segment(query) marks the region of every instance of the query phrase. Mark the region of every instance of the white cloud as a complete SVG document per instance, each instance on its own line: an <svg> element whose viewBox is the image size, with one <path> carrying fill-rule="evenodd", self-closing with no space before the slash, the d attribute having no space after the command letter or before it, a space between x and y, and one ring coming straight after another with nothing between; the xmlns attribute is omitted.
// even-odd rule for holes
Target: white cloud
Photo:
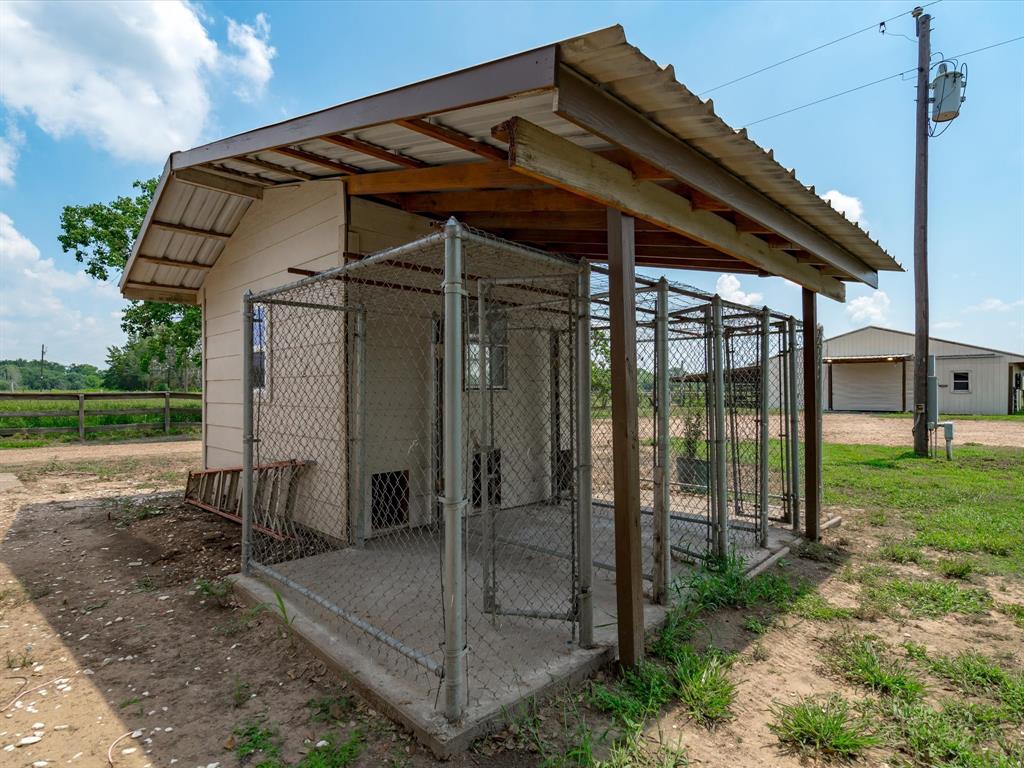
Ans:
<svg viewBox="0 0 1024 768"><path fill-rule="evenodd" d="M171 151L192 146L200 140L210 112L210 89L214 77L224 76L247 98L259 98L273 72L270 62L276 51L268 44L269 24L261 13L253 26L229 20L229 45L234 52L223 52L211 38L197 7L182 0L167 2L150 1L127 3L5 3L0 31L0 68L4 73L0 98L10 110L31 115L42 130L57 139L78 133L118 158L134 161L158 161Z"/></svg>
<svg viewBox="0 0 1024 768"><path fill-rule="evenodd" d="M1008 312L1017 308L1024 307L1024 299L1008 302L998 298L986 298L978 304L966 307L963 311L966 313L975 313Z"/></svg>
<svg viewBox="0 0 1024 768"><path fill-rule="evenodd" d="M863 205L861 200L854 196L849 196L833 188L820 197L831 204L834 209L846 214L847 218L855 222L863 223Z"/></svg>
<svg viewBox="0 0 1024 768"><path fill-rule="evenodd" d="M763 299L763 294L756 292L744 292L741 288L740 280L732 274L723 274L717 280L715 286L715 292L724 299L735 303L747 305L752 305L761 303Z"/></svg>
<svg viewBox="0 0 1024 768"><path fill-rule="evenodd" d="M25 138L24 134L12 120L8 120L5 133L0 139L0 185L13 186L15 178L15 170L20 153L20 148L24 143Z"/></svg>
<svg viewBox="0 0 1024 768"><path fill-rule="evenodd" d="M123 304L115 285L94 280L82 271L71 272L59 268L52 259L43 257L37 246L19 231L6 213L0 212L0 273L4 274L0 286L0 358L33 357L38 354L40 344L47 344L49 358L63 363L80 362L103 364L107 346L121 343L120 312L112 309Z"/></svg>
<svg viewBox="0 0 1024 768"><path fill-rule="evenodd" d="M932 324L932 330L942 330L959 328L963 326L963 323L959 321L940 321Z"/></svg>
<svg viewBox="0 0 1024 768"><path fill-rule="evenodd" d="M855 298L848 302L846 306L847 313L854 322L860 322L877 325L881 325L887 323L887 313L891 304L891 300L885 292L880 290L875 290L869 295Z"/></svg>
<svg viewBox="0 0 1024 768"><path fill-rule="evenodd" d="M261 97L266 85L273 73L272 60L276 55L276 49L269 44L270 27L265 13L258 13L252 25L237 22L228 17L228 41L241 51L241 55L227 58L228 66L241 75L241 81L235 91L238 96L245 101L253 101Z"/></svg>

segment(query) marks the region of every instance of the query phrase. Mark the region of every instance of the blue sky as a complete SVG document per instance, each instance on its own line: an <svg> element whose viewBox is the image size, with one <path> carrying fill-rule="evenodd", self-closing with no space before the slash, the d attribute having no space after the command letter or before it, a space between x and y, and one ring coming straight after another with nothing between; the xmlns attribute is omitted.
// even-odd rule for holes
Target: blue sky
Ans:
<svg viewBox="0 0 1024 768"><path fill-rule="evenodd" d="M0 4L0 357L37 356L44 342L51 360L102 364L107 346L122 343L117 290L88 279L57 243L59 209L65 204L104 201L128 192L133 180L158 174L168 152L614 23L622 23L631 42L662 64L673 63L678 78L698 93L760 67L910 9L912 2L516 3L257 3ZM933 335L1024 352L1024 70L1024 41L968 56L968 102L947 133L931 142L930 267ZM828 336L870 323L912 331L913 81L896 79L750 128L750 135L821 194L833 190L909 272L882 274L879 292L851 284L846 306L820 298L820 314ZM736 128L775 113L915 66L916 46L911 40L873 30L712 94L717 112ZM950 56L1024 34L1024 3L945 0L927 9L934 15L933 49ZM669 277L798 313L800 292L781 280L670 271ZM914 37L911 17L889 22L887 31Z"/></svg>

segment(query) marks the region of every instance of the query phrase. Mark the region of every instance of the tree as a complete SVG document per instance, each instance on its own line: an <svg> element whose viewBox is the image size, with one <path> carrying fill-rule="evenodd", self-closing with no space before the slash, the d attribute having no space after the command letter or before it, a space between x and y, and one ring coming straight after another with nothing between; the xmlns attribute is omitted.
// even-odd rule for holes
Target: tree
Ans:
<svg viewBox="0 0 1024 768"><path fill-rule="evenodd" d="M591 332L591 389L592 401L599 409L603 410L607 408L610 402L611 392L610 341L608 334L602 330L596 329Z"/></svg>
<svg viewBox="0 0 1024 768"><path fill-rule="evenodd" d="M98 280L107 280L111 275L124 269L155 191L158 179L133 182L136 196L120 196L109 203L64 206L60 217L61 233L58 238L65 253L73 253L76 260L85 264L85 272ZM144 367L130 377L122 370L123 380L136 379L148 372L148 361L159 358L163 362L168 346L175 350L175 366L194 370L200 363L201 311L200 307L148 301L132 301L122 314L122 329L128 334L130 342L142 341L146 351L134 348L129 352L128 345L115 356L122 367L132 359Z"/></svg>

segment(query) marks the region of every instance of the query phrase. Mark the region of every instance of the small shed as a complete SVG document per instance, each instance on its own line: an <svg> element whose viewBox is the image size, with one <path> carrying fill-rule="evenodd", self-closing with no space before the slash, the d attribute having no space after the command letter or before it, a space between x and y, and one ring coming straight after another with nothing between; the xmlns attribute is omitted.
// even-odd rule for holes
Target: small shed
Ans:
<svg viewBox="0 0 1024 768"><path fill-rule="evenodd" d="M775 535L820 535L820 436L817 295L843 302L847 281L877 286L880 272L902 269L879 244L756 144L626 39L617 25L172 154L121 280L127 298L199 304L203 308L204 454L211 508L224 509L242 487L242 570L253 590L281 587L318 625L313 631L372 694L442 752L450 752L519 701L575 678L615 656L630 667L644 655L644 633L672 601L672 568L739 550L770 558ZM802 287L802 318L740 305L637 272L637 266L784 277Z"/></svg>
<svg viewBox="0 0 1024 768"><path fill-rule="evenodd" d="M911 410L913 401L914 333L873 326L863 328L825 339L823 349L825 408L831 411L901 412ZM939 412L945 414L1013 414L1024 408L1024 353L1015 353L932 337L928 340L930 352L935 356Z"/></svg>

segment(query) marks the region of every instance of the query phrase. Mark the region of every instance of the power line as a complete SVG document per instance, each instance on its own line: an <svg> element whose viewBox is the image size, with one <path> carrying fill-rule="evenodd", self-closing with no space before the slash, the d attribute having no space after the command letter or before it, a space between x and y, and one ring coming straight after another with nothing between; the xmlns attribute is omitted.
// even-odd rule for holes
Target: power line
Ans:
<svg viewBox="0 0 1024 768"><path fill-rule="evenodd" d="M915 72L918 68L914 67L890 75L807 103L746 123L744 127L748 128L753 125L777 118L857 91ZM948 58L956 59L1009 44L1024 39L1024 35L960 54Z"/></svg>
<svg viewBox="0 0 1024 768"><path fill-rule="evenodd" d="M874 29L879 29L883 25L900 18L913 12L907 11L883 21L875 23L787 58L701 92L697 95L702 97L712 92L752 77L838 43ZM941 0L934 0L920 7L925 8L943 1Z"/></svg>

